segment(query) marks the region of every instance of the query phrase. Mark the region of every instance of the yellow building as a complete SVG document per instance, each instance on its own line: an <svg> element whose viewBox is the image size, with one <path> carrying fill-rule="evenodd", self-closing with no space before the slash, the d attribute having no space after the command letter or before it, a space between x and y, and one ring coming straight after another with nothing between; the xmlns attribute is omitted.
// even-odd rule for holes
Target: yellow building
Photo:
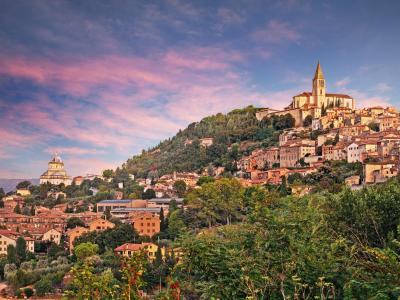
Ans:
<svg viewBox="0 0 400 300"><path fill-rule="evenodd" d="M318 63L312 83L312 92L304 92L293 97L293 99L289 106L284 109L279 111L271 109L264 109L257 113L257 118L259 119L265 117L265 116L270 117L274 115L282 116L283 115L290 114L295 120L295 126L298 127L303 126L303 122L307 116L318 119L321 118L322 110L327 108L338 107L348 108L354 111L355 107L355 100L350 96L343 94L338 94L326 93L326 83L319 61Z"/></svg>
<svg viewBox="0 0 400 300"><path fill-rule="evenodd" d="M67 233L67 234L69 241L69 248L71 254L73 251L74 246L73 243L75 239L83 235L84 234L89 232L89 229L79 226L69 230Z"/></svg>
<svg viewBox="0 0 400 300"><path fill-rule="evenodd" d="M158 250L158 245L157 245L153 243L143 243L139 244L131 243L126 243L114 249L115 254L118 255L126 257L131 257L133 253L141 251L144 251L148 257L150 261L154 261L156 257L156 253ZM161 249L162 258L165 259L165 249L163 246Z"/></svg>
<svg viewBox="0 0 400 300"><path fill-rule="evenodd" d="M22 236L17 232L16 232L9 230L0 230L0 255L2 254L7 255L7 249L8 245L13 245L14 247L16 246L16 242L19 236ZM26 243L26 250L33 253L34 251L34 241L32 238L26 237L22 237L25 239Z"/></svg>
<svg viewBox="0 0 400 300"><path fill-rule="evenodd" d="M115 227L115 224L107 220L100 218L95 220L94 220L88 224L89 228L89 231L101 231Z"/></svg>
<svg viewBox="0 0 400 300"><path fill-rule="evenodd" d="M44 233L41 240L44 241L49 241L53 242L58 245L60 245L62 233L53 228L49 230Z"/></svg>
<svg viewBox="0 0 400 300"><path fill-rule="evenodd" d="M306 105L312 106L320 108L337 107L344 107L352 109L355 109L355 102L353 98L347 95L343 94L334 94L326 93L326 83L319 61L318 63L312 83L312 92L303 92L303 93L293 97L293 101L291 105L292 108L301 108Z"/></svg>
<svg viewBox="0 0 400 300"><path fill-rule="evenodd" d="M41 175L40 178L40 184L50 183L54 185L65 184L63 185L67 186L72 184L72 177L67 175L62 159L56 154L55 154L51 161L48 164L48 170Z"/></svg>
<svg viewBox="0 0 400 300"><path fill-rule="evenodd" d="M31 195L31 193L29 189L22 188L24 189L17 189L16 194L24 197L27 196Z"/></svg>

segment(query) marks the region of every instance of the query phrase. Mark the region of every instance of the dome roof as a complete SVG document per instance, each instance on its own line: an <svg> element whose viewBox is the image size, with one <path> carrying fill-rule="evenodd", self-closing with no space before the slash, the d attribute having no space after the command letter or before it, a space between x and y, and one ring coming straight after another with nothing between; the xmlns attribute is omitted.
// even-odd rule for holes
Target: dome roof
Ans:
<svg viewBox="0 0 400 300"><path fill-rule="evenodd" d="M62 159L61 158L58 154L59 153L55 153L51 161L52 162L62 163Z"/></svg>

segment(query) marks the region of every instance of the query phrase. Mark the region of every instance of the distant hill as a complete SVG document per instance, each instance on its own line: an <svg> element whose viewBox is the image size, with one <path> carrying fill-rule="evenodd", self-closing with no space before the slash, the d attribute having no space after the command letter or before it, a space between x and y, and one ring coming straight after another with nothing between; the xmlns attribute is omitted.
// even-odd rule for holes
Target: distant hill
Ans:
<svg viewBox="0 0 400 300"><path fill-rule="evenodd" d="M20 182L26 180L30 181L33 185L38 185L39 183L39 179L1 179L0 177L0 188L3 188L6 193L10 191L16 190L15 189L16 185Z"/></svg>
<svg viewBox="0 0 400 300"><path fill-rule="evenodd" d="M162 142L155 147L143 152L139 155L134 156L122 165L122 169L141 178L152 176L150 172L156 172L158 176L175 171L181 172L186 171L198 171L203 170L211 165L216 167L223 166L228 171L235 171L235 163L239 158L255 149L275 145L278 143L278 138L280 131L267 120L259 121L256 118L256 113L259 109L252 106L234 110L226 114L221 113L203 118L200 122L196 122L189 124L187 128L178 132L175 136ZM213 145L206 148L200 145L202 138L213 138Z"/></svg>

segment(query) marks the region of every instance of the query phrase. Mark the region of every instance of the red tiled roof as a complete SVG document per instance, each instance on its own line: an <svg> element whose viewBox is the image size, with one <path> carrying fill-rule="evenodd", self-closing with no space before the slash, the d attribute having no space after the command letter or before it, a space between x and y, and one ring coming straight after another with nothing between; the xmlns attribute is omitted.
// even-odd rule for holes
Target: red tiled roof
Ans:
<svg viewBox="0 0 400 300"><path fill-rule="evenodd" d="M351 99L353 98L348 95L344 94L327 93L325 94L328 98L329 97L346 98ZM304 92L295 96L296 97L301 96L305 96L309 97L312 96L312 92Z"/></svg>
<svg viewBox="0 0 400 300"><path fill-rule="evenodd" d="M133 251L138 251L142 249L146 246L151 245L151 243L144 243L140 244L130 243L126 243L114 249L114 251L124 251L128 250Z"/></svg>

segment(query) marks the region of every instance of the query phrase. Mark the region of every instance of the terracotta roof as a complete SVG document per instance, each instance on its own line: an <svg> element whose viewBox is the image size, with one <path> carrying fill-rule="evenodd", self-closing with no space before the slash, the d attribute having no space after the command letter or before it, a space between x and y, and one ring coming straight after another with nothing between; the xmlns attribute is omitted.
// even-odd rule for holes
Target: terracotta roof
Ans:
<svg viewBox="0 0 400 300"><path fill-rule="evenodd" d="M350 99L354 99L348 95L344 94L328 93L324 94L328 97L345 98ZM312 96L312 92L304 92L295 96L296 97L300 96L304 96L308 97Z"/></svg>
<svg viewBox="0 0 400 300"><path fill-rule="evenodd" d="M144 243L140 244L130 243L126 243L114 249L114 251L128 251L126 250L134 251L138 251L142 249L146 246L148 246L152 244L153 243Z"/></svg>

